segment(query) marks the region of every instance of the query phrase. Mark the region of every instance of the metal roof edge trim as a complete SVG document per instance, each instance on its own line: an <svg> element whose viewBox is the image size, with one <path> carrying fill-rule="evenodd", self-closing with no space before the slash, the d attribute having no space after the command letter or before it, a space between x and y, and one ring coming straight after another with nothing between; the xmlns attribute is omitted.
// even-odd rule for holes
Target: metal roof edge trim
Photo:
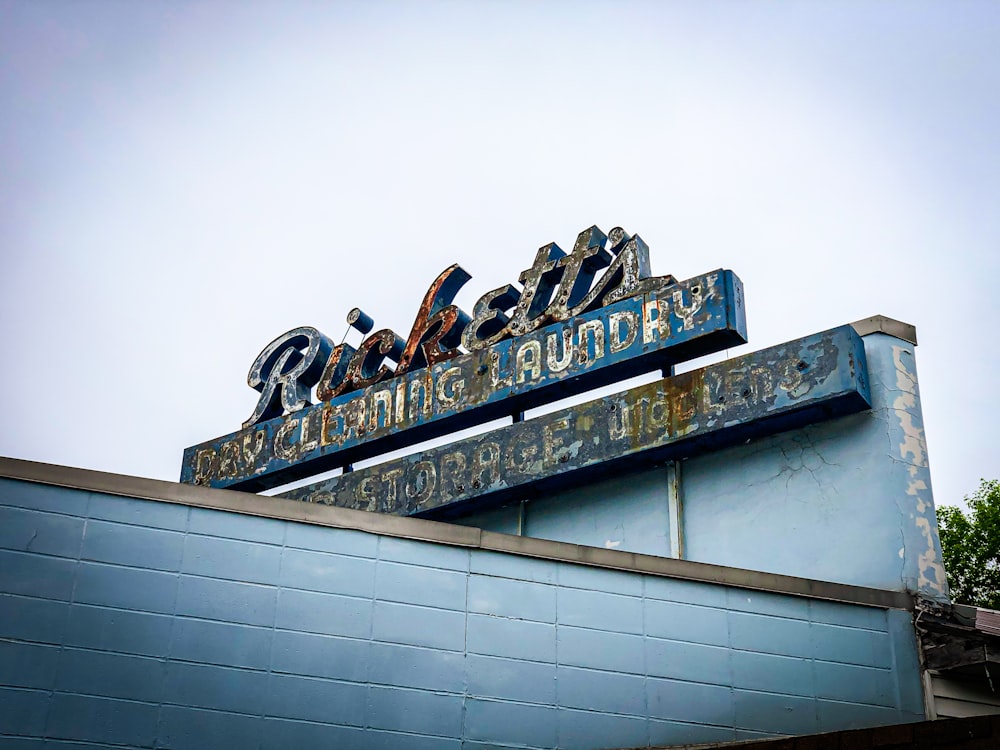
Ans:
<svg viewBox="0 0 1000 750"><path fill-rule="evenodd" d="M883 333L903 340L915 346L917 345L917 335L915 326L883 315L877 315L857 321L850 324L861 337L875 333Z"/></svg>
<svg viewBox="0 0 1000 750"><path fill-rule="evenodd" d="M878 589L657 556L498 533L449 523L366 512L240 492L43 463L0 456L0 477L87 491L238 513L337 528L351 529L389 536L642 574L889 609L914 610L914 599L911 593Z"/></svg>

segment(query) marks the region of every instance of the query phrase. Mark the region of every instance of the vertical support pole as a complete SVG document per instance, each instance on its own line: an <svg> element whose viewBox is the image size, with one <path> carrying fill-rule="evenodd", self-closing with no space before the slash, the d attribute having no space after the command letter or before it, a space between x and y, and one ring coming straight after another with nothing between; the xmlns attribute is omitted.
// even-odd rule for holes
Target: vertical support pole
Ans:
<svg viewBox="0 0 1000 750"><path fill-rule="evenodd" d="M682 504L680 473L680 461L669 461L667 465L667 491L668 507L670 554L671 558L684 559Z"/></svg>
<svg viewBox="0 0 1000 750"><path fill-rule="evenodd" d="M517 536L524 536L525 516L525 501L521 500L518 506L517 531Z"/></svg>

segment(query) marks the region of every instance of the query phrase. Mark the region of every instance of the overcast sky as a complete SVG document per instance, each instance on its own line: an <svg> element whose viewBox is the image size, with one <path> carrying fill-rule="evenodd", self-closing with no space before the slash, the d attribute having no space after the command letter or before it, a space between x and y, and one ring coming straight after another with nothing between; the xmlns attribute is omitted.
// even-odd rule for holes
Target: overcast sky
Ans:
<svg viewBox="0 0 1000 750"><path fill-rule="evenodd" d="M314 325L339 342L354 305L405 337L427 285L454 261L474 276L458 299L467 310L483 292L515 280L539 246L553 240L568 250L580 229L621 225L649 243L654 273L687 278L720 267L732 268L745 283L750 344L729 354L758 349L879 313L917 326L917 358L935 496L938 504L957 502L985 477L1000 477L1000 344L1000 4L964 2L355 3L0 0L0 455L150 477L177 479L183 447L237 430L257 402L245 379L252 360L273 337L298 325Z"/></svg>

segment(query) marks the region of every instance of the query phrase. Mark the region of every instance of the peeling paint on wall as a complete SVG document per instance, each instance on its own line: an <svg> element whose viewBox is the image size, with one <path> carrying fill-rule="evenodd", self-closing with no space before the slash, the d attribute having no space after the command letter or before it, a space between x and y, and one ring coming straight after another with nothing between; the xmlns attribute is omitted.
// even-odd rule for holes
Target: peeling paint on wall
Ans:
<svg viewBox="0 0 1000 750"><path fill-rule="evenodd" d="M914 499L908 517L902 519L905 524L909 520L918 532L913 542L920 541L921 549L916 555L917 576L916 587L918 591L938 597L947 597L947 582L937 532L937 522L931 490L925 437L919 406L919 397L913 352L908 347L892 346L892 356L898 394L892 404L891 412L897 420L902 439L898 445L900 459L909 464L906 494Z"/></svg>
<svg viewBox="0 0 1000 750"><path fill-rule="evenodd" d="M689 458L684 464L686 559L794 575L806 570L819 579L918 593L935 600L947 600L948 590L939 542L913 348L903 340L880 331L863 336L871 388L872 410L754 441L711 454Z"/></svg>

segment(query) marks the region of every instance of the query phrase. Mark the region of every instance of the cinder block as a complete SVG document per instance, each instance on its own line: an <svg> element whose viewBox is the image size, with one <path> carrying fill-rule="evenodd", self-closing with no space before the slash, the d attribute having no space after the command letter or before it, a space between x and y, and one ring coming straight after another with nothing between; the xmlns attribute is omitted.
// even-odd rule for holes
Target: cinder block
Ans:
<svg viewBox="0 0 1000 750"><path fill-rule="evenodd" d="M815 688L812 661L799 657L789 657L745 651L732 651L731 661L734 687L760 691L805 696L815 696Z"/></svg>
<svg viewBox="0 0 1000 750"><path fill-rule="evenodd" d="M559 663L563 665L578 666L634 674L644 674L644 648L642 636L570 627L560 624L557 628L557 643Z"/></svg>
<svg viewBox="0 0 1000 750"><path fill-rule="evenodd" d="M74 558L78 558L84 527L84 519L60 514L30 509L25 509L0 505L0 549L28 552L35 554Z"/></svg>
<svg viewBox="0 0 1000 750"><path fill-rule="evenodd" d="M729 642L728 614L725 610L650 599L644 601L645 615L645 631L646 635L680 641L721 646L727 646Z"/></svg>
<svg viewBox="0 0 1000 750"><path fill-rule="evenodd" d="M289 548L296 548L375 559L377 553L379 535L355 530L328 527L289 521L287 525L285 544Z"/></svg>
<svg viewBox="0 0 1000 750"><path fill-rule="evenodd" d="M554 623L556 618L556 587L523 581L479 575L472 575L469 579L469 598L468 607L471 612L544 622Z"/></svg>
<svg viewBox="0 0 1000 750"><path fill-rule="evenodd" d="M70 610L66 644L93 649L157 656L165 656L169 649L172 620L170 616L78 604L74 604Z"/></svg>
<svg viewBox="0 0 1000 750"><path fill-rule="evenodd" d="M52 705L46 729L46 737L59 739L86 740L111 744L146 746L152 745L156 732L158 708L155 704L61 693L54 693L52 700Z"/></svg>
<svg viewBox="0 0 1000 750"><path fill-rule="evenodd" d="M733 728L729 727L650 719L649 723L650 745L658 746L719 743L735 741L735 732Z"/></svg>
<svg viewBox="0 0 1000 750"><path fill-rule="evenodd" d="M384 561L398 562L465 572L469 571L469 549L386 536L381 536L379 540L378 551L378 560Z"/></svg>
<svg viewBox="0 0 1000 750"><path fill-rule="evenodd" d="M818 726L816 731L827 732L845 729L854 729L896 723L902 720L898 713L895 709L881 706L867 705L818 699L816 703Z"/></svg>
<svg viewBox="0 0 1000 750"><path fill-rule="evenodd" d="M735 725L737 729L746 729L788 735L810 734L820 731L817 723L815 699L740 690L734 690Z"/></svg>
<svg viewBox="0 0 1000 750"><path fill-rule="evenodd" d="M367 686L359 683L339 682L325 679L273 673L268 677L267 715L341 725L366 726L366 700Z"/></svg>
<svg viewBox="0 0 1000 750"><path fill-rule="evenodd" d="M41 737L44 733L51 695L48 691L9 688L0 686L0 705L3 709L0 713L0 733L19 734Z"/></svg>
<svg viewBox="0 0 1000 750"><path fill-rule="evenodd" d="M165 674L165 663L159 659L140 656L67 648L63 652L60 662L56 689L63 692L84 694L155 703L161 701Z"/></svg>
<svg viewBox="0 0 1000 750"><path fill-rule="evenodd" d="M537 747L553 747L558 744L557 711L554 707L536 706L470 698L466 702L465 727L464 737L470 740L476 740Z"/></svg>
<svg viewBox="0 0 1000 750"><path fill-rule="evenodd" d="M924 711L922 681L905 677L919 674L920 667L912 614L904 610L887 610L886 617L889 636L893 643L893 667L897 677L897 686L899 693L899 708L905 714L924 716Z"/></svg>
<svg viewBox="0 0 1000 750"><path fill-rule="evenodd" d="M259 544L241 540L234 540L189 534L185 541L181 571L185 573L235 581L273 585L278 584L281 556L281 548L270 545Z"/></svg>
<svg viewBox="0 0 1000 750"><path fill-rule="evenodd" d="M727 608L727 588L720 585L681 580L645 574L643 594L645 598L723 609Z"/></svg>
<svg viewBox="0 0 1000 750"><path fill-rule="evenodd" d="M72 594L74 580L78 563L71 559L50 557L27 553L0 550L0 592L68 601Z"/></svg>
<svg viewBox="0 0 1000 750"><path fill-rule="evenodd" d="M273 630L265 628L179 617L174 620L169 654L171 659L176 660L264 670L268 668Z"/></svg>
<svg viewBox="0 0 1000 750"><path fill-rule="evenodd" d="M200 508L191 508L188 529L192 534L209 535L227 539L236 539L267 544L280 545L284 544L286 522L278 519L247 515L229 511Z"/></svg>
<svg viewBox="0 0 1000 750"><path fill-rule="evenodd" d="M556 665L550 664L469 654L466 658L468 679L468 694L472 696L494 698L547 705L554 705L556 701Z"/></svg>
<svg viewBox="0 0 1000 750"><path fill-rule="evenodd" d="M648 678L646 687L648 712L651 718L682 721L719 726L733 726L733 693L730 687L671 680Z"/></svg>
<svg viewBox="0 0 1000 750"><path fill-rule="evenodd" d="M269 707L267 696L267 673L256 671L179 662L168 662L163 698L163 702L178 705L257 715L264 714Z"/></svg>
<svg viewBox="0 0 1000 750"><path fill-rule="evenodd" d="M280 576L279 582L282 587L370 598L374 596L375 560L305 550L286 548L282 553Z"/></svg>
<svg viewBox="0 0 1000 750"><path fill-rule="evenodd" d="M9 638L40 643L61 644L67 629L70 605L65 602L4 594L0 594L0 638Z"/></svg>
<svg viewBox="0 0 1000 750"><path fill-rule="evenodd" d="M653 638L644 639L646 673L651 676L724 685L732 685L731 652L729 648Z"/></svg>
<svg viewBox="0 0 1000 750"><path fill-rule="evenodd" d="M367 750L459 750L465 746L460 739L414 734L408 734L389 731L369 729L365 731L365 741L363 747Z"/></svg>
<svg viewBox="0 0 1000 750"><path fill-rule="evenodd" d="M123 523L137 526L184 532L187 528L190 509L188 505L159 502L92 492L89 496L89 503L86 513L90 518Z"/></svg>
<svg viewBox="0 0 1000 750"><path fill-rule="evenodd" d="M221 621L271 627L275 621L275 605L277 597L277 589L272 587L183 575L180 579L177 596L177 614Z"/></svg>
<svg viewBox="0 0 1000 750"><path fill-rule="evenodd" d="M558 569L558 580L560 587L584 589L590 591L599 591L632 597L641 597L643 593L643 576L635 573L600 568L570 563L560 563Z"/></svg>
<svg viewBox="0 0 1000 750"><path fill-rule="evenodd" d="M60 652L59 646L42 645L5 641L0 641L0 681L3 685L11 687L42 689L53 689Z"/></svg>
<svg viewBox="0 0 1000 750"><path fill-rule="evenodd" d="M371 683L424 689L445 692L462 693L465 686L465 659L462 653L435 649L376 642L371 644L368 678Z"/></svg>
<svg viewBox="0 0 1000 750"><path fill-rule="evenodd" d="M447 570L379 561L375 577L375 597L380 600L453 610L464 612L466 608L466 594L468 574Z"/></svg>
<svg viewBox="0 0 1000 750"><path fill-rule="evenodd" d="M528 581L547 584L555 584L558 579L558 563L550 561L530 558L509 554L484 550L472 550L470 568L473 573L497 577Z"/></svg>
<svg viewBox="0 0 1000 750"><path fill-rule="evenodd" d="M81 558L86 560L175 572L179 570L184 547L184 533L97 520L89 520L87 525L80 554Z"/></svg>
<svg viewBox="0 0 1000 750"><path fill-rule="evenodd" d="M268 717L262 721L261 730L254 736L259 736L260 750L287 750L295 748L365 748L369 733L360 727L342 726ZM227 747L227 738L223 737L220 745L199 745L199 748L210 747ZM231 745L238 748L255 747L252 743L257 740L251 739L249 744Z"/></svg>
<svg viewBox="0 0 1000 750"><path fill-rule="evenodd" d="M645 716L646 712L645 679L642 675L626 674L560 666L556 675L558 706L594 711Z"/></svg>
<svg viewBox="0 0 1000 750"><path fill-rule="evenodd" d="M474 614L469 614L467 628L467 648L470 653L474 653L554 663L556 659L556 629L554 625L543 623Z"/></svg>
<svg viewBox="0 0 1000 750"><path fill-rule="evenodd" d="M812 646L812 657L821 660L875 667L888 668L892 665L892 645L886 633L851 627L843 627L825 624L813 623L810 626Z"/></svg>
<svg viewBox="0 0 1000 750"><path fill-rule="evenodd" d="M366 640L275 630L271 659L271 670L277 672L361 682L366 680L372 644Z"/></svg>
<svg viewBox="0 0 1000 750"><path fill-rule="evenodd" d="M792 619L808 620L810 614L809 599L790 595L733 588L727 588L727 608L732 610Z"/></svg>
<svg viewBox="0 0 1000 750"><path fill-rule="evenodd" d="M204 710L181 706L164 705L161 709L161 715L158 736L158 746L175 750L204 750L208 748L254 748L262 736L268 736L264 730L268 722L258 717L234 713Z"/></svg>
<svg viewBox="0 0 1000 750"><path fill-rule="evenodd" d="M45 740L41 738L25 737L13 737L0 735L3 741L3 746L4 750L44 750L44 746ZM78 745L74 742L72 745L60 743L57 750L91 750L104 750L93 745ZM4 731L0 724L0 734ZM49 747L53 747L50 742Z"/></svg>
<svg viewBox="0 0 1000 750"><path fill-rule="evenodd" d="M886 670L820 661L815 661L814 665L816 682L816 696L820 698L895 707L896 699L892 674Z"/></svg>
<svg viewBox="0 0 1000 750"><path fill-rule="evenodd" d="M371 686L368 692L368 722L371 727L380 729L402 731L452 738L461 737L463 718L462 711L464 696L398 688L390 688Z"/></svg>
<svg viewBox="0 0 1000 750"><path fill-rule="evenodd" d="M633 597L621 596L601 592L560 588L558 592L558 623L621 633L642 634L643 628L642 599Z"/></svg>
<svg viewBox="0 0 1000 750"><path fill-rule="evenodd" d="M810 621L814 622L886 632L886 622L886 610L876 607L870 607L820 600L809 600Z"/></svg>
<svg viewBox="0 0 1000 750"><path fill-rule="evenodd" d="M275 625L281 629L358 638L370 638L372 624L372 600L359 598L286 589L282 589L279 597Z"/></svg>
<svg viewBox="0 0 1000 750"><path fill-rule="evenodd" d="M84 491L12 479L0 477L0 505L61 513L72 515L85 515L88 501L88 493Z"/></svg>
<svg viewBox="0 0 1000 750"><path fill-rule="evenodd" d="M80 562L74 594L75 602L166 614L173 613L178 587L178 574L88 562Z"/></svg>
<svg viewBox="0 0 1000 750"><path fill-rule="evenodd" d="M810 658L812 651L809 623L805 621L737 612L729 612L730 645L736 649Z"/></svg>
<svg viewBox="0 0 1000 750"><path fill-rule="evenodd" d="M560 746L583 750L599 750L615 746L628 747L646 746L648 742L648 722L645 718L563 709L558 714L558 727Z"/></svg>
<svg viewBox="0 0 1000 750"><path fill-rule="evenodd" d="M375 601L372 638L377 641L406 644L457 651L462 651L465 647L465 614L462 612Z"/></svg>

